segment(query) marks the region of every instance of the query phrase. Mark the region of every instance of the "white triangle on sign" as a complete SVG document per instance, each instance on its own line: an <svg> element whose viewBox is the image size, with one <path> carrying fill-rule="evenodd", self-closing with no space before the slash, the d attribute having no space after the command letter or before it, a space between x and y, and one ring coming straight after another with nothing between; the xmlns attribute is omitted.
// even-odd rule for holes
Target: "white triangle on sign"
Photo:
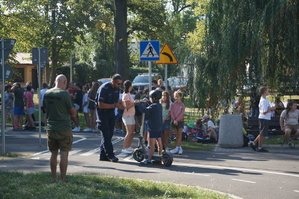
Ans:
<svg viewBox="0 0 299 199"><path fill-rule="evenodd" d="M149 41L146 47L141 56L142 58L153 57L159 57L159 55L154 48L150 42Z"/></svg>

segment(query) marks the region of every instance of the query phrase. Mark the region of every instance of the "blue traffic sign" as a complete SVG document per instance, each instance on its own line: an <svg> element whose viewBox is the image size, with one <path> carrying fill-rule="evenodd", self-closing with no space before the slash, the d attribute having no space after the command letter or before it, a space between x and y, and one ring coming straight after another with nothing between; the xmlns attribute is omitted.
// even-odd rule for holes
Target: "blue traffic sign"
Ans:
<svg viewBox="0 0 299 199"><path fill-rule="evenodd" d="M158 41L141 41L140 44L140 61L156 61L160 60L160 42Z"/></svg>

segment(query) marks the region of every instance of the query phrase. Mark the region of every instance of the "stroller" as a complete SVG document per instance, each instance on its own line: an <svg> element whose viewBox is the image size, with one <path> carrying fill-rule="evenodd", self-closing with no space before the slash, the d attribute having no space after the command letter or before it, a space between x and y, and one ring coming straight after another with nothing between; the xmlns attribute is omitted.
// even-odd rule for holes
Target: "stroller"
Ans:
<svg viewBox="0 0 299 199"><path fill-rule="evenodd" d="M148 158L148 154L149 155L145 145L143 141L144 135L144 127L145 113L142 113L142 121L140 129L139 134L138 148L135 149L133 153L133 158L138 162L140 162ZM156 155L154 154L152 158L155 161L159 162L163 162L164 166L168 167L172 165L173 159L173 158L172 154L164 151L162 154L163 155ZM143 109L139 107L146 107L147 105L147 103L142 101L137 103L138 108L141 109Z"/></svg>

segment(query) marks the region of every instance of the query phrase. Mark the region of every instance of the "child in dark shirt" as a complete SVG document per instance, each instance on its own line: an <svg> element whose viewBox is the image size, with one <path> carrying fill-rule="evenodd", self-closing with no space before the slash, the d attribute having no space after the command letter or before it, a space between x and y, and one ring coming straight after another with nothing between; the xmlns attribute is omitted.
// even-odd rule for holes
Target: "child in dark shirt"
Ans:
<svg viewBox="0 0 299 199"><path fill-rule="evenodd" d="M155 90L150 92L150 100L152 103L147 107L141 110L141 111L146 113L147 121L148 119L149 133L150 138L149 141L149 145L150 147L148 159L143 162L143 164L151 164L152 162L152 157L154 153L156 140L158 144L158 154L162 156L162 139L161 141L162 133L162 105L158 102L162 95L162 92L159 90Z"/></svg>

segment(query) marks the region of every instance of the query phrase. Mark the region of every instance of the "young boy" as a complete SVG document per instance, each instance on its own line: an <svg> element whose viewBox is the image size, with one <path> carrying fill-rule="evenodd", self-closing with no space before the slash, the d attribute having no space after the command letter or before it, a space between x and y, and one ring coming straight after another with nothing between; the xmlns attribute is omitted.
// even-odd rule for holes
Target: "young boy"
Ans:
<svg viewBox="0 0 299 199"><path fill-rule="evenodd" d="M254 141L250 143L250 147L254 150L258 152L268 152L268 150L267 150L262 147L263 141L265 137L268 133L269 127L269 120L271 120L271 111L273 111L277 108L273 107L270 107L270 105L268 100L266 97L269 95L267 87L263 87L260 89L261 99L260 97L259 108L259 126L260 132L259 134ZM257 145L258 143L258 147Z"/></svg>
<svg viewBox="0 0 299 199"><path fill-rule="evenodd" d="M151 164L152 162L152 157L154 153L156 140L158 144L158 154L162 156L162 139L161 141L162 133L162 106L159 102L160 99L163 93L159 90L154 90L150 92L150 100L152 104L140 111L145 112L147 117L149 129L149 138L150 136L149 143L150 149L148 159L143 162L143 164Z"/></svg>

